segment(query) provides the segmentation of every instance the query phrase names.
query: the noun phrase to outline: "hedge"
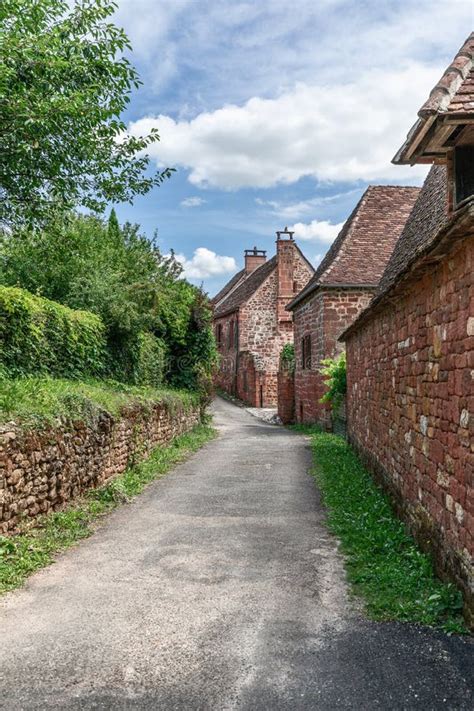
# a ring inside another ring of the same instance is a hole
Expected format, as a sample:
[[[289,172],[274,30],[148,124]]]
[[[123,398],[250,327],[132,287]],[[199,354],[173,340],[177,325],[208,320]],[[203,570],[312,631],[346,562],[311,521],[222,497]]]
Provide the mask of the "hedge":
[[[48,374],[54,376],[75,378],[86,375],[102,377],[106,372],[108,362],[105,329],[101,318],[86,311],[76,311],[52,301],[34,295],[23,289],[0,286],[0,357],[1,369],[6,375],[13,377],[31,374]]]
[[[166,347],[163,341],[162,341],[149,332],[143,332],[138,335],[137,347],[135,357],[134,377],[133,378],[135,384],[140,385],[147,385],[157,387],[163,383],[164,376],[166,353]]]

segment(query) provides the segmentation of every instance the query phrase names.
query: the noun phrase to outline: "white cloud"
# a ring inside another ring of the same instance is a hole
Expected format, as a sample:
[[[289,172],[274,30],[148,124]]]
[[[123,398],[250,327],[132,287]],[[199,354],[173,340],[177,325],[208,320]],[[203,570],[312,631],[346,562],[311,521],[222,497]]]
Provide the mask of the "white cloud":
[[[193,279],[201,279],[230,273],[236,271],[237,267],[234,257],[217,255],[215,252],[204,247],[200,247],[195,250],[191,259],[187,259],[183,254],[175,254],[175,259],[183,265],[183,274],[186,278]]]
[[[379,0],[366,0],[362,3],[346,0],[297,0],[296,5],[285,0],[210,0],[203,2],[191,0],[121,0],[115,18],[129,33],[147,90],[141,101],[155,107],[158,99],[163,112],[177,115],[184,103],[201,110],[222,106],[225,102],[244,103],[250,96],[276,97],[297,82],[312,84],[316,76],[323,85],[341,84],[342,78],[352,80],[373,66],[388,70],[404,66],[407,60],[422,61],[443,71],[467,35],[473,19],[472,0],[406,0],[381,4]]]
[[[332,243],[341,229],[344,223],[336,224],[332,224],[327,221],[322,221],[314,220],[309,223],[303,223],[299,222],[290,227],[290,230],[295,232],[296,239],[297,238],[304,241],[319,241],[328,244]]]
[[[386,72],[372,69],[353,83],[324,86],[299,85],[275,99],[252,98],[241,106],[227,105],[215,111],[202,113],[190,121],[176,121],[169,116],[147,117],[130,124],[129,131],[135,135],[147,133],[155,126],[160,130],[161,141],[151,146],[150,153],[160,165],[181,166],[189,170],[189,181],[195,186],[234,189],[249,187],[265,188],[281,184],[291,184],[304,177],[311,177],[318,181],[333,182],[403,180],[418,182],[426,173],[426,167],[394,167],[390,161],[413,122],[420,104],[420,96],[425,96],[438,78],[439,70],[421,65],[412,65],[408,68]]]
[[[287,220],[297,219],[299,217],[313,213],[319,208],[327,206],[330,203],[338,202],[342,199],[346,199],[359,191],[355,189],[328,196],[320,196],[313,198],[292,203],[284,203],[280,201],[269,200],[265,200],[259,197],[255,198],[255,203],[261,207],[266,209],[273,214]]]
[[[313,265],[316,267],[319,266],[325,255],[320,253],[314,255],[313,261]]]
[[[188,208],[190,208],[197,207],[207,202],[202,198],[197,196],[194,196],[183,199],[181,202],[181,206]]]

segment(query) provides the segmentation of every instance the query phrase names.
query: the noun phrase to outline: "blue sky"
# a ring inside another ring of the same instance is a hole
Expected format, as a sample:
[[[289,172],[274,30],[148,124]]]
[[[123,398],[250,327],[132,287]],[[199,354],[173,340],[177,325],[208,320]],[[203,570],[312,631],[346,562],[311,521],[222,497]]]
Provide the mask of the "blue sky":
[[[390,161],[414,121],[418,109],[473,27],[474,2],[470,0],[185,0],[120,0],[115,21],[126,29],[134,48],[133,59],[144,84],[133,96],[126,118],[131,133],[142,134],[157,126],[162,140],[152,148],[153,165],[175,167],[177,171],[170,181],[133,204],[117,206],[118,218],[140,223],[150,237],[157,228],[163,252],[173,248],[183,262],[188,278],[214,294],[242,263],[243,249],[256,246],[273,254],[276,229],[293,226],[300,245],[309,259],[317,264],[368,184],[421,184],[426,169],[392,166]]]

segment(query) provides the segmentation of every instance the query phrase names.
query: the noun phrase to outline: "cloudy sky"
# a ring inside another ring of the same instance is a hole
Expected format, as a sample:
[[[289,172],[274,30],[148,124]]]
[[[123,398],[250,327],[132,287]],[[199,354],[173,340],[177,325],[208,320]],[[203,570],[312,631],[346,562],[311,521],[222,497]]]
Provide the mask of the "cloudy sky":
[[[309,259],[318,263],[368,183],[419,185],[426,169],[392,166],[390,161],[416,117],[416,112],[474,25],[473,0],[198,0],[119,0],[116,22],[125,28],[134,46],[133,58],[144,84],[134,95],[126,117],[131,133],[142,134],[157,126],[162,140],[152,148],[153,163],[178,169],[170,181],[130,206],[118,206],[119,219],[137,221],[150,236],[157,228],[163,252],[173,248],[184,265],[187,276],[196,283],[203,283],[212,296],[242,263],[243,249],[256,246],[273,254],[275,231],[293,225],[300,244]]]

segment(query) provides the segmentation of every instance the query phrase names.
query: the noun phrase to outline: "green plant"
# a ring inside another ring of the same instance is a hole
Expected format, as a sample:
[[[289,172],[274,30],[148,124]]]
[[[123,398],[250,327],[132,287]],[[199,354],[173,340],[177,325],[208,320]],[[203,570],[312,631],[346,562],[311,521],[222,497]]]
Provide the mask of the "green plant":
[[[163,364],[162,377],[176,387],[198,388],[203,372],[209,378],[216,360],[216,350],[211,327],[211,313],[206,295],[181,277],[182,268],[172,255],[163,257],[154,241],[141,234],[137,225],[120,225],[112,212],[108,224],[95,217],[71,214],[54,217],[40,232],[24,229],[0,236],[0,283],[22,288],[75,309],[87,310],[100,316],[104,324],[109,356],[107,375],[119,380],[132,383],[156,381]]]
[[[37,373],[71,377],[79,377],[85,375],[101,375],[105,373],[107,360],[106,351],[105,329],[100,318],[94,314],[82,311],[75,311],[46,299],[34,296],[24,290],[0,286],[0,357],[4,375],[16,376]]]
[[[159,402],[165,403],[172,412],[181,409],[188,410],[201,404],[198,393],[161,387],[127,385],[116,381],[79,380],[70,380],[46,377],[29,376],[15,379],[4,378],[0,379],[0,422],[12,419],[25,426],[40,425],[53,422],[59,419],[82,419],[88,422],[94,422],[99,415],[105,412],[116,416],[124,407],[138,404],[144,407],[150,407]]]
[[[355,593],[364,598],[367,611],[373,619],[410,621],[443,628],[449,632],[465,632],[465,627],[462,618],[462,595],[453,585],[442,582],[435,575],[430,557],[419,549],[401,521],[394,514],[389,499],[375,483],[358,458],[343,439],[333,434],[313,434],[312,445],[314,460],[313,473],[328,510],[328,525],[341,541],[349,580]]]
[[[131,92],[140,86],[138,74],[124,54],[131,49],[126,33],[109,21],[117,7],[113,0],[84,0],[72,3],[61,0],[3,0],[0,4],[0,152],[2,158],[0,172],[0,223],[43,223],[54,209],[82,205],[95,211],[102,211],[108,202],[127,202],[137,194],[144,194],[170,176],[170,169],[150,174],[146,148],[160,139],[155,128],[145,137],[130,136],[121,115],[129,103]]]
[[[325,376],[324,382],[327,390],[320,401],[324,403],[330,403],[335,410],[340,406],[345,396],[347,387],[346,372],[346,356],[344,351],[335,359],[330,358],[322,360],[322,366],[319,371]]]
[[[280,354],[280,369],[287,372],[291,374],[295,372],[295,349],[293,344],[289,343],[284,345]]]

